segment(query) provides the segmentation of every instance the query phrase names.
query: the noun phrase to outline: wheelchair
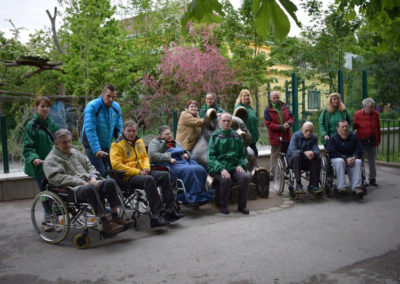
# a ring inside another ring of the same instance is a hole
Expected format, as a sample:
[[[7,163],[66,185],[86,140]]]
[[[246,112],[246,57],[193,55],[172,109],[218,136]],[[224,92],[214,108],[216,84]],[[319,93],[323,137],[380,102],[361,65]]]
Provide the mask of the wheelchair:
[[[133,227],[137,230],[137,219],[142,215],[146,215],[151,217],[151,212],[148,200],[146,196],[146,192],[142,189],[137,188],[133,189],[123,184],[123,180],[125,171],[109,169],[108,168],[107,173],[108,177],[113,179],[116,181],[118,194],[123,205],[120,211],[118,212],[120,217],[123,216],[134,221]]]
[[[272,187],[275,192],[280,196],[283,194],[286,183],[289,193],[289,197],[294,200],[298,199],[298,195],[295,191],[295,174],[293,170],[289,167],[287,158],[286,157],[286,153],[280,151],[278,160],[274,169],[272,169],[273,173]],[[319,187],[324,190],[325,186],[327,173],[327,165],[325,160],[321,158],[321,164],[320,179]],[[309,171],[303,169],[301,172],[302,179],[309,180]],[[313,193],[317,199],[323,197],[323,192],[319,193]]]
[[[31,218],[34,229],[45,242],[55,244],[61,243],[67,236],[71,228],[77,229],[81,231],[74,236],[73,241],[74,245],[79,249],[83,249],[88,247],[90,243],[89,234],[89,228],[99,232],[100,240],[111,236],[103,235],[99,217],[97,218],[90,204],[77,202],[76,191],[58,188],[47,185],[44,191],[38,193],[33,200],[31,211]]]
[[[335,183],[337,176],[336,170],[334,166],[332,165],[330,156],[328,152],[327,151],[323,151],[321,157],[321,158],[327,166],[325,185],[324,189],[327,196],[329,197],[342,195],[344,194],[339,193],[337,184]],[[361,199],[368,193],[367,189],[366,178],[364,163],[362,159],[361,160],[361,175],[362,173],[361,180],[361,189],[363,190],[363,194],[361,195],[357,195],[358,198]],[[347,170],[346,173],[347,175]]]

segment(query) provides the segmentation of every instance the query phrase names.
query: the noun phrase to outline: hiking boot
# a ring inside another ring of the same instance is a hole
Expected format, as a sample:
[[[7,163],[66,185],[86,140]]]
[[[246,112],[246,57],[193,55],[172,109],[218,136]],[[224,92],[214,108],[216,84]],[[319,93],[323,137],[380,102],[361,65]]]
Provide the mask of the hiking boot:
[[[300,182],[296,184],[296,188],[295,190],[296,194],[302,194],[306,193],[304,191],[303,184],[302,186],[301,182]]]
[[[155,215],[157,216],[153,216],[150,220],[150,224],[151,228],[159,227],[164,226],[169,224],[170,223],[161,216],[159,215]]]
[[[178,220],[184,217],[185,216],[174,209],[170,208],[167,208],[165,212],[165,219],[170,222],[173,222]]]
[[[123,231],[124,230],[124,226],[117,224],[109,220],[103,223],[102,224],[103,229],[102,231],[107,234],[112,235],[116,234]]]
[[[376,184],[376,179],[370,179],[369,182],[370,185],[374,186],[378,186],[377,182]]]
[[[322,192],[324,190],[318,187],[312,186],[310,185],[308,188],[308,189],[310,192],[311,193],[317,194]]]
[[[115,217],[117,218],[112,218],[112,222],[116,224],[121,225],[126,229],[127,229],[133,226],[134,225],[134,221],[132,220],[125,220],[121,217]]]
[[[229,209],[226,207],[220,207],[220,211],[222,214],[226,214],[226,215],[230,214]]]
[[[238,211],[243,214],[246,215],[250,214],[249,213],[249,209],[246,207],[241,207],[243,208],[238,208]]]

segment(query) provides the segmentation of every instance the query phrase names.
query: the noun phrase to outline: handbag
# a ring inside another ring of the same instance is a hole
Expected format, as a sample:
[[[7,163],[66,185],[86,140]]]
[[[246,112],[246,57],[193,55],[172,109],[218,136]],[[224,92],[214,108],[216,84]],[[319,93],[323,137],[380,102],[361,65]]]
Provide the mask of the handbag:
[[[372,135],[368,137],[361,140],[361,144],[365,147],[375,147],[377,144],[377,140],[375,135]]]

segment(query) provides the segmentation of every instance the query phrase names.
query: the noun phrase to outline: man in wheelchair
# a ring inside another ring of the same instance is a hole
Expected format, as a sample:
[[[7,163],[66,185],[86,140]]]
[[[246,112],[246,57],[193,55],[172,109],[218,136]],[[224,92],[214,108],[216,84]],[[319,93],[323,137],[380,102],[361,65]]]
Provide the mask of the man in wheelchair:
[[[310,176],[308,190],[313,193],[321,193],[322,189],[319,186],[319,181],[321,166],[321,161],[317,135],[313,134],[314,128],[313,122],[306,121],[300,130],[294,133],[291,139],[286,155],[289,167],[292,168],[295,174],[296,183],[295,194],[305,194],[301,179],[301,170],[310,170]]]
[[[347,121],[343,120],[338,122],[337,129],[337,133],[330,137],[328,141],[327,147],[332,163],[336,170],[338,191],[340,193],[345,193],[348,191],[346,185],[346,170],[350,180],[350,189],[357,195],[363,195],[364,193],[362,187],[362,147],[356,135],[349,131],[349,125]]]
[[[172,189],[168,172],[162,171],[150,170],[149,158],[145,148],[144,141],[137,136],[137,125],[134,121],[130,120],[124,123],[122,135],[111,145],[110,154],[111,165],[114,170],[124,171],[124,179],[120,185],[123,188],[128,188],[132,190],[136,188],[144,189],[149,202],[150,209],[152,214],[150,221],[151,227],[158,227],[163,226],[178,220],[185,216],[176,210],[176,200]],[[157,186],[161,186],[162,202],[158,193]],[[163,208],[165,202],[165,219],[161,215]]]
[[[102,226],[102,232],[107,235],[114,235],[128,228],[133,225],[133,220],[125,220],[121,217],[118,218],[117,207],[121,205],[118,196],[115,182],[109,179],[105,180],[101,178],[100,174],[90,162],[87,157],[71,147],[71,133],[65,129],[59,129],[54,135],[54,147],[45,159],[43,169],[48,182],[53,186],[67,189],[74,190],[78,202],[90,203],[95,213],[100,219]],[[105,215],[104,198],[110,203],[112,219],[108,221]]]

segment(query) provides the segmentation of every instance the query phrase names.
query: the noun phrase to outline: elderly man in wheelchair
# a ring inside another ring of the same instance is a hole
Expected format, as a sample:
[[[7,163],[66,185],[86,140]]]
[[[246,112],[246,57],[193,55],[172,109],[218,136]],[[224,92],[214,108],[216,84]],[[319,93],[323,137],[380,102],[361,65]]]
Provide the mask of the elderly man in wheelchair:
[[[107,180],[103,179],[95,168],[89,161],[87,157],[71,147],[71,133],[65,129],[60,129],[54,135],[54,147],[46,158],[43,167],[45,175],[49,183],[48,189],[54,187],[54,192],[60,193],[60,196],[71,197],[72,192],[72,198],[66,198],[65,202],[75,201],[76,205],[83,203],[89,205],[100,220],[98,223],[102,237],[110,237],[130,227],[134,221],[124,219],[118,216],[118,208],[121,204],[117,193],[115,181],[111,180]],[[54,208],[64,207],[67,213],[68,209],[63,201],[49,192],[46,195],[59,205]],[[112,219],[108,220],[105,214],[105,197],[111,208]],[[69,214],[64,218],[69,221]],[[68,223],[68,229],[64,237],[64,239],[70,227]],[[46,199],[44,196],[38,199]]]
[[[171,186],[169,174],[163,171],[150,170],[149,158],[143,140],[137,136],[137,124],[133,121],[129,120],[124,123],[122,135],[111,145],[110,154],[110,159],[113,170],[123,171],[124,178],[119,182],[119,186],[124,190],[132,191],[138,188],[144,189],[150,208],[151,214],[150,223],[151,227],[158,227],[163,226],[178,220],[185,216],[176,210],[176,200]],[[161,187],[161,198],[158,192],[157,185]],[[165,219],[161,214],[164,210],[163,202],[165,205]]]
[[[294,133],[291,139],[286,155],[289,167],[294,171],[296,183],[295,192],[297,194],[305,194],[301,179],[301,172],[305,170],[310,170],[308,190],[311,193],[317,194],[321,193],[323,189],[319,188],[319,182],[321,166],[320,152],[318,145],[318,137],[313,133],[314,129],[312,122],[306,121],[300,130]]]
[[[280,196],[283,192],[285,187],[285,183],[288,185],[289,195],[291,199],[297,199],[299,194],[303,194],[305,193],[302,182],[302,179],[309,180],[308,192],[313,194],[317,197],[321,197],[324,189],[326,173],[326,161],[321,159],[318,144],[318,137],[313,133],[314,129],[314,125],[308,121],[303,124],[301,129],[293,134],[286,154],[281,152],[280,156],[274,169],[273,182],[273,187]]]
[[[346,185],[346,173],[348,174],[350,182],[350,191],[360,197],[366,194],[364,183],[364,174],[362,162],[362,147],[356,135],[349,131],[349,125],[347,121],[343,120],[338,122],[337,129],[337,133],[330,137],[328,141],[327,150],[334,170],[331,175],[336,177],[338,193],[343,194],[348,192],[348,189]]]

